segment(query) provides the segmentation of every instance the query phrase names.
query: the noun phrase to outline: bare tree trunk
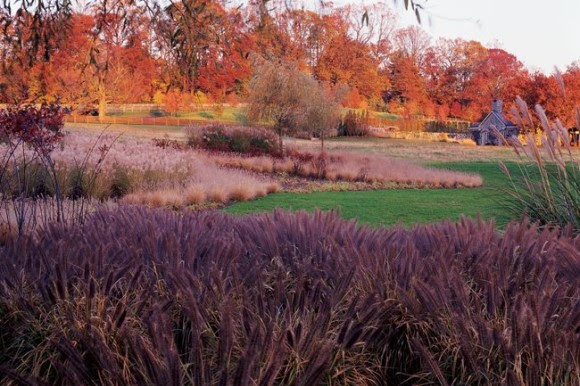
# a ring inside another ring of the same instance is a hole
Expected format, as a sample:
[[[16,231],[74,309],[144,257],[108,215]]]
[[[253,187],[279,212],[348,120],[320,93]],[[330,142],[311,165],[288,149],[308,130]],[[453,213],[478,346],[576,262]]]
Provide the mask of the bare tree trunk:
[[[98,112],[99,122],[103,122],[106,116],[107,109],[106,90],[103,80],[99,80],[98,92],[99,98]]]
[[[280,123],[276,123],[275,130],[278,135],[279,139],[279,149],[282,154],[283,154],[283,131],[282,126]]]

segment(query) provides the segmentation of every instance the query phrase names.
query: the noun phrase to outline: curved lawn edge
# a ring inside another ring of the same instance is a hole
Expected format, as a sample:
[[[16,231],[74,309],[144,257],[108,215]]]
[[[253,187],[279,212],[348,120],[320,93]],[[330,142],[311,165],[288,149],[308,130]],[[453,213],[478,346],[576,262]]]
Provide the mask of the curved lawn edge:
[[[404,189],[356,191],[299,193],[276,193],[254,201],[236,203],[224,209],[226,212],[239,215],[271,211],[277,208],[294,211],[299,210],[313,211],[317,209],[326,210],[337,210],[345,219],[356,219],[362,223],[378,226],[400,224],[408,226],[417,223],[431,223],[443,220],[457,220],[462,216],[489,219],[494,218],[499,225],[507,223],[510,219],[502,202],[502,194],[494,188],[508,182],[496,162],[433,163],[429,166],[455,170],[479,173],[484,179],[484,188],[436,189]]]
[[[496,192],[492,190],[483,188],[475,189],[416,189],[361,191],[303,193],[278,193],[253,201],[237,203],[224,209],[226,212],[240,215],[272,211],[277,208],[294,211],[299,210],[313,211],[317,209],[326,210],[337,210],[342,217],[348,219],[356,219],[360,222],[376,226],[400,224],[409,225],[417,223],[431,223],[446,219],[457,220],[462,216],[473,217],[481,217],[485,219],[495,218],[498,223],[503,223],[509,220],[502,212],[502,208],[498,206],[495,198]]]

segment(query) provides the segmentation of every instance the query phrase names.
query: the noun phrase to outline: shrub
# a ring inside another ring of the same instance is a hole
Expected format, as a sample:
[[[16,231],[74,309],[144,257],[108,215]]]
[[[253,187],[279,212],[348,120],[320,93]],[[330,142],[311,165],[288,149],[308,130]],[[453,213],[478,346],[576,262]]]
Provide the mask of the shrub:
[[[231,138],[230,147],[231,151],[239,153],[249,153],[251,149],[252,143],[252,139],[250,135],[241,131],[235,131],[231,133]]]
[[[225,132],[225,126],[217,124],[203,129],[201,139],[197,144],[201,147],[209,150],[220,151],[229,151],[231,148],[231,139]]]
[[[53,177],[50,172],[45,166],[40,163],[34,163],[31,165],[29,165],[28,169],[31,175],[28,179],[31,183],[30,193],[27,196],[35,198],[38,197],[52,197],[54,194],[54,184]]]
[[[468,134],[472,132],[470,132],[468,123],[464,122],[442,121],[426,121],[425,124],[425,132],[450,133],[459,133]]]
[[[578,328],[580,289],[578,283],[580,239],[513,222],[500,234],[491,223],[466,220],[453,224],[448,222],[411,228],[372,229],[342,220],[335,213],[293,214],[277,212],[240,218],[217,212],[180,213],[127,207],[117,211],[99,212],[80,227],[51,226],[46,233],[9,239],[0,252],[0,383],[58,384],[261,384],[344,385],[389,384],[523,385],[542,384],[572,385],[580,376]]]
[[[54,196],[54,185],[53,176],[44,164],[36,159],[29,161],[25,158],[21,158],[11,165],[7,165],[5,172],[5,177],[3,182],[0,186],[0,195],[5,199],[11,199],[19,197],[32,198]]]
[[[0,186],[4,187],[17,185],[23,195],[30,194],[26,190],[30,184],[29,174],[26,170],[28,165],[40,165],[48,170],[48,174],[52,177],[54,185],[58,193],[58,188],[51,154],[58,145],[64,136],[62,129],[64,123],[63,119],[65,112],[60,106],[51,104],[43,104],[39,106],[32,105],[16,106],[9,106],[0,110],[0,142],[5,148],[0,157]],[[30,152],[24,151],[30,148]]]
[[[68,169],[67,178],[66,194],[69,199],[76,200],[82,198],[88,197],[90,193],[89,190],[89,184],[88,177],[84,169],[80,166],[75,165]]]
[[[43,104],[39,106],[32,105],[16,106],[9,106],[4,109],[0,109],[0,138],[3,143],[13,143],[17,142],[24,143],[30,146],[40,153],[47,154],[51,152],[58,144],[64,135],[62,129],[64,123],[63,120],[65,112],[60,106],[52,104]]]
[[[189,145],[195,147],[211,151],[230,152],[252,155],[266,155],[279,156],[280,152],[276,139],[269,131],[262,129],[246,127],[227,127],[221,124],[213,124],[208,126],[189,128],[187,131]]]
[[[159,139],[154,137],[153,142],[155,146],[165,149],[168,148],[179,150],[184,150],[186,147],[184,143],[177,140],[173,140],[166,138]]]

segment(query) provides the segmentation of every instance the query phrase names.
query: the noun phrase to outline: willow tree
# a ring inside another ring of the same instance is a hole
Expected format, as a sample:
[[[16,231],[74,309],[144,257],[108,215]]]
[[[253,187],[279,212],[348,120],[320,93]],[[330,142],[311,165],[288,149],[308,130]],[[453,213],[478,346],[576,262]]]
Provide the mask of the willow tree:
[[[248,115],[251,120],[265,120],[273,123],[274,130],[279,138],[279,148],[283,150],[283,135],[297,130],[305,119],[306,115],[305,104],[316,82],[313,78],[298,70],[295,66],[266,61],[256,67],[255,73],[250,82],[250,93],[248,103]]]
[[[322,143],[328,131],[337,125],[340,113],[339,102],[341,93],[333,92],[325,87],[311,76],[301,71],[293,65],[288,65],[266,61],[257,67],[255,74],[250,83],[250,93],[248,106],[249,118],[255,120],[264,120],[272,122],[275,131],[279,138],[279,144],[281,151],[283,147],[283,135],[292,133],[301,130],[316,134],[321,138]]]

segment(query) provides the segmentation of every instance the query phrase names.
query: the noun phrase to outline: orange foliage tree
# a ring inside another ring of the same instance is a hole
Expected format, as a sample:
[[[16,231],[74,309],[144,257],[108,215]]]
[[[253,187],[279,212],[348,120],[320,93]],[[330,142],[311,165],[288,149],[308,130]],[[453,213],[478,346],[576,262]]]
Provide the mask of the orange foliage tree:
[[[83,105],[98,106],[102,117],[109,103],[135,103],[152,101],[154,95],[167,95],[168,111],[182,104],[183,95],[203,95],[214,101],[246,101],[252,73],[263,60],[294,65],[328,87],[348,86],[349,91],[342,104],[350,107],[373,106],[401,114],[414,115],[418,114],[476,120],[488,110],[491,99],[498,98],[509,101],[519,94],[530,104],[541,103],[549,117],[559,116],[566,125],[571,125],[573,108],[580,98],[580,70],[578,64],[572,65],[560,74],[529,73],[515,56],[501,49],[486,47],[478,42],[459,39],[441,39],[434,42],[420,26],[398,28],[395,12],[382,2],[369,6],[354,4],[336,8],[324,1],[316,10],[303,9],[283,0],[251,0],[237,8],[219,0],[174,0],[164,3],[152,0],[145,7],[139,2],[116,0],[94,0],[82,11],[74,11],[61,0],[39,0],[48,7],[13,10],[0,6],[0,99],[1,103],[56,101],[74,106]]]

